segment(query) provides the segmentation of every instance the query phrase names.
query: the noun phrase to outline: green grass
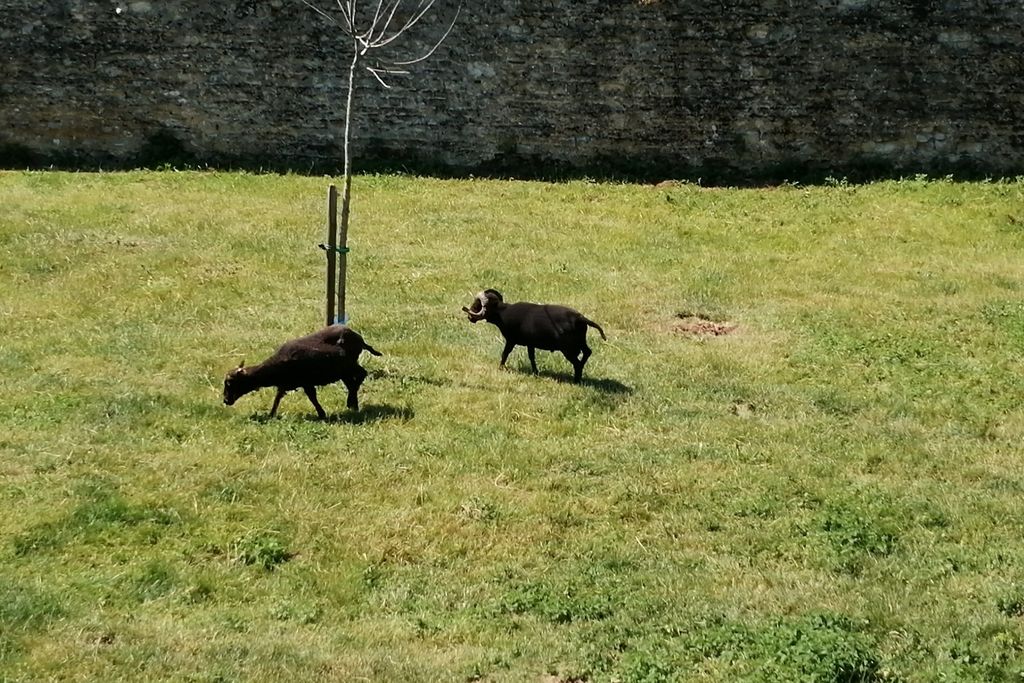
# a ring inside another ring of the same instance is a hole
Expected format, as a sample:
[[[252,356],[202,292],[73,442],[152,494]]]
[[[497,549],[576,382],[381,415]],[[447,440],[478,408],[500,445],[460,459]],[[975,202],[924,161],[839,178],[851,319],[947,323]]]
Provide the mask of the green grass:
[[[345,412],[343,387],[325,388],[320,400],[335,419],[319,423],[301,393],[287,396],[277,419],[266,421],[270,392],[247,396],[231,409],[220,404],[222,376],[242,358],[256,363],[284,340],[316,329],[322,318],[324,194],[328,178],[167,171],[110,174],[2,173],[0,179],[0,680],[783,681],[1011,681],[1024,676],[1024,408],[1024,181],[965,184],[936,181],[748,189],[366,177],[355,179],[349,300],[354,325],[385,357],[363,359],[371,374],[361,393],[362,415]],[[459,310],[483,287],[498,287],[509,300],[553,301],[577,307],[606,328],[579,386],[563,358],[540,353],[541,376],[532,376],[522,348],[501,371],[497,330],[467,323]],[[699,339],[679,332],[677,315],[694,313],[739,326],[729,335]]]

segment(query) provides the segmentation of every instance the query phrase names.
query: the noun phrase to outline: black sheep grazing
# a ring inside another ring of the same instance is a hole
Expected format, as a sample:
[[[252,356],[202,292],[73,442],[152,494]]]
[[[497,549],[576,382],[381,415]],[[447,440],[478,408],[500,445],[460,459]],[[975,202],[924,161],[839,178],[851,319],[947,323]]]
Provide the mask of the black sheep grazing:
[[[565,306],[522,302],[510,304],[504,303],[502,295],[494,289],[488,289],[479,293],[469,308],[462,308],[472,323],[484,320],[497,326],[506,341],[500,363],[503,367],[511,351],[518,345],[526,346],[533,373],[537,371],[535,349],[561,352],[574,367],[574,381],[579,382],[582,377],[583,368],[592,352],[586,342],[587,328],[594,326],[605,340],[605,334],[600,326],[573,309]]]
[[[280,401],[287,392],[302,387],[321,420],[326,418],[326,413],[317,400],[316,387],[342,381],[348,389],[347,407],[352,410],[358,410],[357,391],[368,374],[358,363],[359,355],[363,349],[376,356],[382,355],[365,342],[357,332],[341,324],[335,324],[309,335],[286,342],[269,358],[256,366],[245,368],[243,362],[225,376],[223,402],[230,406],[242,396],[263,387],[275,387],[277,390],[269,416],[275,416]]]

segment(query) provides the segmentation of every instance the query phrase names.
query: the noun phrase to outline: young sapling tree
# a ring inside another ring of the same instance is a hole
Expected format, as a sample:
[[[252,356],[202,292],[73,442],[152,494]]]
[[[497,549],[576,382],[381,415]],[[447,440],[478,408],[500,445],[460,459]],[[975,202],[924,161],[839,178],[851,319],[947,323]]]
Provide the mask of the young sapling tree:
[[[317,6],[309,0],[300,1],[329,22],[342,34],[351,50],[344,116],[343,147],[344,164],[340,219],[336,241],[330,233],[327,249],[329,274],[333,272],[334,263],[333,253],[338,255],[337,308],[335,317],[331,292],[328,292],[327,323],[347,321],[345,296],[347,261],[347,245],[351,199],[351,138],[353,98],[357,74],[362,68],[370,73],[383,88],[389,88],[392,77],[409,74],[409,67],[427,59],[438,49],[451,32],[461,10],[461,4],[457,6],[451,21],[436,40],[428,43],[428,47],[412,55],[398,56],[397,49],[410,32],[434,9],[436,0],[372,0],[364,6],[353,0],[335,0],[335,7],[328,11]],[[329,221],[329,231],[335,230],[333,221]],[[328,274],[328,283],[334,278]]]

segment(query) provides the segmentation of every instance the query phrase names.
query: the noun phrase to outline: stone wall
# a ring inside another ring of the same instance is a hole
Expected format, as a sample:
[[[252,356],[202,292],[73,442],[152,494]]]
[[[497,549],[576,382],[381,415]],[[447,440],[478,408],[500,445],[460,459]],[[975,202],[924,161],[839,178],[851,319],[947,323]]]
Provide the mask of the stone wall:
[[[623,171],[647,177],[793,177],[813,173],[843,175],[867,169],[886,174],[964,170],[993,175],[1024,172],[1024,0],[466,0],[454,30],[439,51],[385,91],[364,72],[356,90],[354,151],[363,164],[381,160],[462,171]],[[119,166],[183,159],[204,163],[313,169],[337,166],[340,156],[349,51],[342,35],[298,0],[0,0],[0,167],[50,163]],[[451,16],[454,0],[438,0],[437,22],[420,26],[414,38],[428,42]],[[418,42],[402,40],[398,55],[415,53]]]

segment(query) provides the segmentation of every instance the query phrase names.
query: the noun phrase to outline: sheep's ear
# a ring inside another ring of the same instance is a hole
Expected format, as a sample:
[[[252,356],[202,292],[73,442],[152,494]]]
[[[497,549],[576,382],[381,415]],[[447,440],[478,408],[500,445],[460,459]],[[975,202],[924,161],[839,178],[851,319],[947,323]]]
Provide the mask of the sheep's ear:
[[[242,359],[239,364],[237,369],[241,369],[244,367],[245,361],[246,360]]]

